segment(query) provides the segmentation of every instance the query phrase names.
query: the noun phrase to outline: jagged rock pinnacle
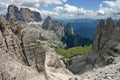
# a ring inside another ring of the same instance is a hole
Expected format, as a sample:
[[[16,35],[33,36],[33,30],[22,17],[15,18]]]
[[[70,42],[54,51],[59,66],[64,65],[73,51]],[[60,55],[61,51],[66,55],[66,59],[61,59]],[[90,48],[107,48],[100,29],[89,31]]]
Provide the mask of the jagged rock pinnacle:
[[[27,22],[36,21],[37,22],[42,20],[41,17],[40,13],[35,11],[31,11],[31,10],[27,8],[23,8],[17,9],[19,8],[14,5],[9,5],[8,8],[7,12],[6,17],[7,20],[14,19],[21,22]]]

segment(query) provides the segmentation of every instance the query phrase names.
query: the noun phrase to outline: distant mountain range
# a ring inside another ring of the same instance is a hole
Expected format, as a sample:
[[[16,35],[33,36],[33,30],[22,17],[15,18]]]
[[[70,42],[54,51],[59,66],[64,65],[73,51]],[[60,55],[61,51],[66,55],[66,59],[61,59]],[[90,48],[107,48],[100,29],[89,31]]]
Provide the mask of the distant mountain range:
[[[65,25],[66,24],[69,22],[71,22],[72,23],[74,28],[74,32],[82,37],[88,38],[92,40],[94,39],[94,35],[96,30],[96,26],[98,25],[99,21],[99,19],[69,19],[71,20],[63,19],[65,20],[61,20],[59,21],[63,21]]]

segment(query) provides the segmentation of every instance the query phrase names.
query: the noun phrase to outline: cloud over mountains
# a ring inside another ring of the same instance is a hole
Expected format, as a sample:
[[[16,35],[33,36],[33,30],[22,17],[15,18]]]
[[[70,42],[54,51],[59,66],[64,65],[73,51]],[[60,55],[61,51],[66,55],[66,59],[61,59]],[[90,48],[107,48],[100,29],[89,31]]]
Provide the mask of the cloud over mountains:
[[[95,7],[100,7],[96,10],[85,9],[85,8],[81,6],[82,7],[78,7],[74,5],[69,5],[71,4],[65,3],[69,0],[0,0],[0,12],[5,12],[6,9],[9,4],[14,4],[20,7],[29,7],[30,9],[39,11],[43,17],[50,16],[52,16],[54,18],[65,18],[69,19],[74,18],[108,18],[106,17],[119,18],[120,16],[120,0],[106,0],[102,1],[98,6]],[[51,10],[49,10],[39,9],[41,5],[45,5],[46,7],[46,4],[49,9],[49,5],[57,5]]]

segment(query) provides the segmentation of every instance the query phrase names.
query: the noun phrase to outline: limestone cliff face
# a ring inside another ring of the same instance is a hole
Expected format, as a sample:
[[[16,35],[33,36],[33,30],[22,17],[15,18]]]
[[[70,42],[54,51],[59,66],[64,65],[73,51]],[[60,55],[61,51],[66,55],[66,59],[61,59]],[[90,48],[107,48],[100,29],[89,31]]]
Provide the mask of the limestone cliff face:
[[[30,9],[26,8],[20,8],[20,12],[21,12],[23,17],[26,22],[35,21],[37,22],[42,20],[41,17],[40,13],[39,12],[31,11]]]
[[[59,56],[58,56],[53,48],[51,48],[52,42],[47,42],[49,41],[45,39],[45,35],[41,34],[41,31],[43,30],[38,30],[40,29],[38,25],[34,24],[27,24],[26,27],[22,28],[21,26],[23,26],[14,21],[12,21],[12,23],[5,20],[3,19],[5,18],[0,17],[0,80],[61,80],[59,79],[64,80],[64,78],[57,75],[54,74],[56,73],[56,72],[63,76],[66,75],[67,75],[65,78],[67,80],[71,77],[75,77],[69,71],[65,69],[65,66]],[[16,35],[16,32],[18,26],[21,27],[17,33]],[[55,77],[51,76],[51,75],[55,75],[57,77]],[[50,34],[53,32],[47,32]],[[45,32],[45,31],[42,32],[46,33]],[[55,42],[54,40],[53,42]]]
[[[63,23],[58,21],[54,21],[49,15],[45,20],[42,26],[43,29],[48,30],[53,30],[59,38],[59,39],[63,39],[62,38],[64,35],[64,24]]]
[[[14,5],[9,5],[8,7],[7,16],[6,14],[6,19],[9,20],[13,19],[21,22],[27,22],[36,21],[37,22],[42,20],[41,17],[40,13],[33,11],[29,10],[31,9],[25,8],[20,8],[20,10],[18,9],[19,8]]]
[[[81,73],[90,69],[95,68],[93,67],[104,66],[110,64],[115,63],[119,60],[118,58],[120,55],[120,34],[119,36],[120,32],[120,21],[116,22],[118,23],[116,25],[113,20],[110,18],[108,18],[106,22],[106,24],[104,20],[101,20],[99,24],[98,25],[96,32],[95,38],[92,46],[92,49],[89,53],[89,54],[73,60],[72,62],[73,62],[69,67],[71,70],[72,71],[75,73]],[[74,66],[75,65],[77,66]]]

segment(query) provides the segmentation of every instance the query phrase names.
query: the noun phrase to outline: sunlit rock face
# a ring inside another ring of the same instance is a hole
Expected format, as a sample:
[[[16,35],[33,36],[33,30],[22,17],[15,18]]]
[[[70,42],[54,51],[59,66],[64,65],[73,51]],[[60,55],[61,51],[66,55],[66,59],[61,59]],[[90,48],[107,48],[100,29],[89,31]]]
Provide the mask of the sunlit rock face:
[[[38,22],[42,20],[41,16],[39,12],[31,11],[30,9],[26,8],[20,8],[20,9],[14,5],[9,5],[8,7],[7,16],[6,14],[6,19],[9,20],[14,19],[20,22],[29,22],[34,21]]]

